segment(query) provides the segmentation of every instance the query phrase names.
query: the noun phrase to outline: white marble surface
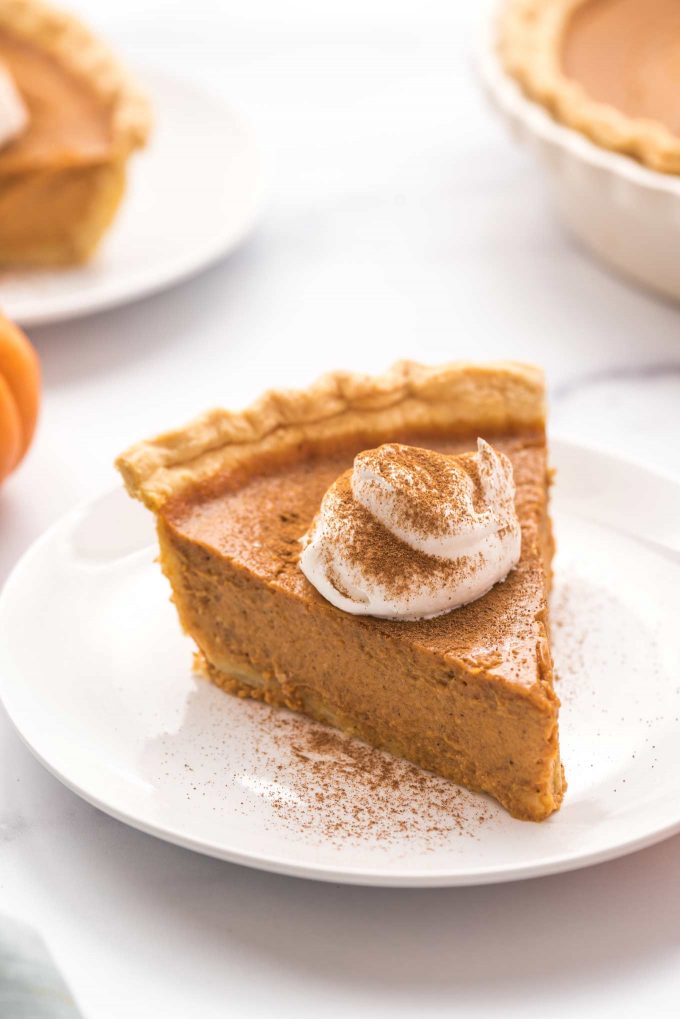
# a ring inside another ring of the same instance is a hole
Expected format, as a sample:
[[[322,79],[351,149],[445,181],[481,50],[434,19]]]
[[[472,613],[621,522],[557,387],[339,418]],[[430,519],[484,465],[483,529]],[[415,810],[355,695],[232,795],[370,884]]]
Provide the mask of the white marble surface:
[[[552,431],[650,461],[680,476],[680,310],[624,285],[588,259],[561,233],[530,155],[515,149],[478,94],[471,66],[478,6],[446,0],[317,4],[310,0],[252,0],[246,5],[158,0],[80,0],[79,6],[135,60],[176,68],[223,92],[255,123],[270,175],[270,201],[258,233],[242,252],[193,282],[120,311],[33,333],[44,367],[46,405],[32,456],[0,493],[0,580],[39,532],[75,502],[117,482],[110,461],[130,440],[181,420],[212,402],[243,404],[269,384],[305,382],[329,366],[380,368],[401,355],[427,359],[510,356],[544,363],[552,386]],[[260,874],[193,855],[134,832],[83,804],[43,771],[0,717],[0,892],[4,910],[37,925],[50,944],[88,1019],[219,1017],[226,1015],[514,1016],[596,1014],[601,1017],[677,1015],[680,1005],[680,838],[615,863],[560,877],[505,886],[435,892],[376,891],[325,886]]]

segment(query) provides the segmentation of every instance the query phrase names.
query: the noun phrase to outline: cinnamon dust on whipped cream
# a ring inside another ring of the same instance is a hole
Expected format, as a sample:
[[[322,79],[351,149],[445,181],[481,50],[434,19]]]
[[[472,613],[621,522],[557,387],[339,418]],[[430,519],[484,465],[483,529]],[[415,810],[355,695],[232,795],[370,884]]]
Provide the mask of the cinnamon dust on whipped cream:
[[[515,488],[510,460],[480,438],[477,451],[454,456],[393,443],[357,454],[352,469],[340,476],[324,495],[319,512],[303,542],[300,567],[307,578],[331,604],[351,613],[407,620],[431,618],[475,600],[508,575],[520,559],[521,533],[514,502]]]

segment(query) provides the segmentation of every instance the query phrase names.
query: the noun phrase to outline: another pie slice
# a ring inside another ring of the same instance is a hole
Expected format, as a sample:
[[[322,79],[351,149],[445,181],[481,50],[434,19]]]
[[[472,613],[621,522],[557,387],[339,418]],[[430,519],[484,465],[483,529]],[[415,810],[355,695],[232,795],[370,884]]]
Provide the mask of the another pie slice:
[[[124,193],[127,162],[133,151],[145,143],[151,123],[147,101],[110,51],[73,17],[38,0],[1,0],[0,5],[0,265],[49,265],[75,263],[88,259],[111,222]]]
[[[455,364],[435,369],[401,362],[387,376],[375,378],[339,373],[327,376],[304,392],[270,392],[241,414],[215,409],[181,430],[135,445],[116,461],[129,491],[156,513],[161,559],[183,627],[195,639],[206,675],[228,692],[297,710],[470,788],[491,794],[515,817],[539,821],[559,808],[565,787],[558,746],[558,700],[554,692],[547,607],[553,546],[547,503],[549,476],[546,457],[544,383],[539,369],[514,363],[481,365]],[[352,615],[332,606],[311,586],[299,568],[300,541],[318,510],[323,494],[360,451],[391,441],[454,454],[474,449],[480,436],[511,458],[523,547],[518,567],[477,601],[432,619],[409,622]]]

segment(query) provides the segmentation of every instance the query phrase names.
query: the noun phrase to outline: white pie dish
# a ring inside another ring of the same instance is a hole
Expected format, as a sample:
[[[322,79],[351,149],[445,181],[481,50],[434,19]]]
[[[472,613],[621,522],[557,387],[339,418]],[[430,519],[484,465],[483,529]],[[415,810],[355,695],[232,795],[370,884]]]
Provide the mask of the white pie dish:
[[[489,6],[483,29],[478,64],[486,93],[508,124],[514,136],[532,147],[547,172],[560,216],[567,228],[598,257],[625,276],[665,296],[680,300],[680,177],[648,169],[633,159],[601,148],[580,133],[557,122],[544,107],[526,97],[517,83],[505,72],[497,52],[497,20],[504,1]]]

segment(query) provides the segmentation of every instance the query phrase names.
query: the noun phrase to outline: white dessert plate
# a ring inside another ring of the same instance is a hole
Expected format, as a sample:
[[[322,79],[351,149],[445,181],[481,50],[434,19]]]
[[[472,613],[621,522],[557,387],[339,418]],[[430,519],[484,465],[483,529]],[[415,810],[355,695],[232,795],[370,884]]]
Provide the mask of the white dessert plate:
[[[69,514],[48,531],[21,560],[0,597],[0,691],[7,712],[28,746],[50,771],[83,798],[122,821],[171,842],[224,859],[275,872],[337,882],[401,886],[447,886],[506,881],[559,872],[610,859],[651,844],[680,830],[680,627],[676,624],[680,575],[680,485],[645,468],[567,443],[554,443],[553,458],[558,470],[553,509],[558,543],[553,610],[555,656],[562,702],[561,739],[569,786],[562,810],[541,825],[514,820],[485,796],[472,794],[294,715],[230,697],[191,673],[192,643],[181,634],[158,565],[150,515],[118,489]]]
[[[191,276],[234,249],[253,228],[261,202],[262,186],[259,153],[249,128],[222,99],[193,84],[158,70],[138,75],[153,104],[154,128],[148,148],[131,160],[129,186],[119,214],[93,260],[83,266],[61,269],[0,271],[0,305],[10,317],[27,326],[65,320],[113,307],[156,292]]]

